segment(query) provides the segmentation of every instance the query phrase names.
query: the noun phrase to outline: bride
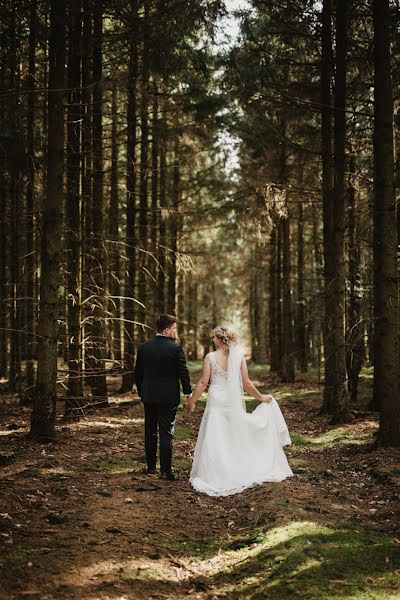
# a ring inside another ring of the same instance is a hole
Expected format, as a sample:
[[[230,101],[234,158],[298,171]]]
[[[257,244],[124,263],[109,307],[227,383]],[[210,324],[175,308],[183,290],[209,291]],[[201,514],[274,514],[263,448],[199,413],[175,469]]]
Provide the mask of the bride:
[[[213,341],[217,351],[208,353],[204,360],[202,375],[192,395],[186,403],[186,408],[192,412],[197,401],[205,390],[209,382],[208,398],[199,431],[189,480],[194,489],[212,496],[226,496],[240,492],[244,489],[263,482],[277,482],[293,475],[282,446],[291,444],[288,429],[278,404],[272,395],[262,395],[250,380],[243,351],[237,343],[238,337],[234,331],[220,325],[213,330]],[[246,413],[243,389],[261,402],[252,413]]]

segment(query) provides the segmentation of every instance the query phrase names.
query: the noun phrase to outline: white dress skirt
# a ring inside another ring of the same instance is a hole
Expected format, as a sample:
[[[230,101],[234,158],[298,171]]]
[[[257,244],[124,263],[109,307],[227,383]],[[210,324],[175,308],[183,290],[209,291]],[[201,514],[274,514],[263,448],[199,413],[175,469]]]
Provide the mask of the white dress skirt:
[[[277,401],[273,399],[270,403],[261,402],[252,413],[243,412],[239,418],[233,418],[226,384],[227,372],[220,368],[212,351],[209,355],[211,366],[211,376],[207,402],[199,430],[189,481],[195,490],[213,496],[226,496],[240,492],[247,488],[265,482],[279,482],[293,475],[282,446],[292,444],[287,426]]]

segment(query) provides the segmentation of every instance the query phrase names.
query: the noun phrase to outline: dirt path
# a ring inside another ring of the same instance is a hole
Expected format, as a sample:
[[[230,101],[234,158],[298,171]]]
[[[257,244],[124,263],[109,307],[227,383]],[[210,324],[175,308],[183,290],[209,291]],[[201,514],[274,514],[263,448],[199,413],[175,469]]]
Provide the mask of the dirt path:
[[[378,424],[372,416],[357,419],[349,426],[330,428],[325,417],[317,416],[321,391],[313,381],[282,387],[255,368],[253,378],[259,378],[280,402],[294,443],[286,452],[296,476],[278,484],[265,484],[231,497],[212,498],[194,493],[187,480],[202,408],[192,415],[178,411],[174,464],[181,477],[176,483],[141,474],[144,463],[142,436],[142,406],[132,395],[111,396],[111,407],[61,428],[57,442],[43,446],[25,440],[29,411],[3,402],[0,418],[1,447],[0,458],[0,544],[1,554],[0,599],[25,598],[55,599],[66,598],[129,600],[139,598],[183,598],[190,594],[197,598],[327,598],[400,598],[400,563],[399,504],[400,452],[370,447]]]

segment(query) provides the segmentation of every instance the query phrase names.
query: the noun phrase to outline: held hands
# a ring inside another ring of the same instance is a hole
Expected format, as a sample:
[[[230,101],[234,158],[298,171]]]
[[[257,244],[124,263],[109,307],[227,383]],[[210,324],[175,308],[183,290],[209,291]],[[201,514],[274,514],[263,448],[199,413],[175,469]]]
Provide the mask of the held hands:
[[[191,395],[187,396],[187,400],[185,404],[185,407],[190,413],[194,411],[195,403],[194,401],[193,403],[193,394],[189,394]]]
[[[262,399],[261,402],[264,402],[269,403],[273,400],[273,396],[271,395],[262,395]]]

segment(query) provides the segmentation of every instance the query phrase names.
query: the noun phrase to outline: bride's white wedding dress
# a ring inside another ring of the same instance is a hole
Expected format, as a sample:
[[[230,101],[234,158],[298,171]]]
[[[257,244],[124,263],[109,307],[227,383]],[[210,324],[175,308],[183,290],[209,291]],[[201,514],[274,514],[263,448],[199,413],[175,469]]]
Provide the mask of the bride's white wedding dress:
[[[270,403],[261,402],[251,414],[246,412],[240,368],[244,352],[236,346],[232,346],[229,352],[227,372],[220,368],[212,351],[209,355],[211,365],[211,376],[207,402],[200,427],[189,481],[195,490],[214,496],[226,496],[240,492],[249,487],[264,482],[277,482],[293,475],[282,446],[290,445],[291,441],[287,426],[277,401],[273,399]]]

